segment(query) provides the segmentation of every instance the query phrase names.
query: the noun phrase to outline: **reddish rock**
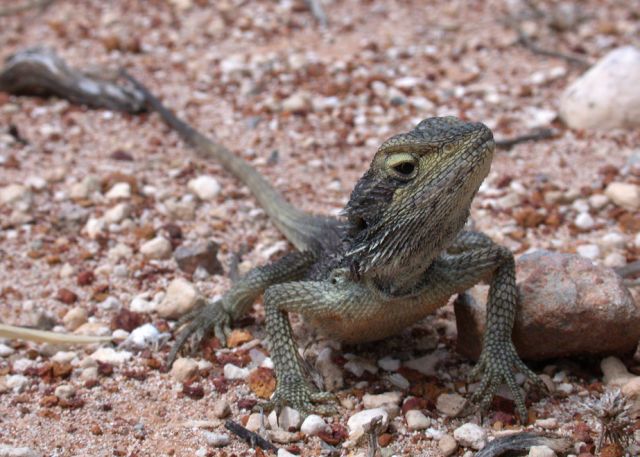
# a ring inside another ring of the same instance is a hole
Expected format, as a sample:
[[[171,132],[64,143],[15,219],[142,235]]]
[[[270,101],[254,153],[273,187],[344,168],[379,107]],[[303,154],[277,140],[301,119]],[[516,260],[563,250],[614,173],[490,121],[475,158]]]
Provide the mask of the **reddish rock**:
[[[181,246],[175,250],[174,257],[180,269],[186,273],[193,274],[199,266],[205,269],[210,275],[220,274],[224,271],[217,257],[218,245],[211,241],[201,243],[185,246]]]
[[[628,353],[634,350],[640,337],[640,309],[618,275],[612,269],[595,265],[588,259],[575,255],[538,251],[520,257],[517,263],[517,274],[520,302],[513,335],[517,351],[524,359],[541,359],[590,354]],[[458,332],[457,348],[460,353],[475,360],[479,356],[486,317],[486,286],[477,286],[467,295],[470,299],[456,300],[455,309]]]
[[[66,304],[71,304],[75,303],[78,299],[78,295],[68,289],[64,288],[60,288],[62,289],[59,289],[56,295],[56,299]]]

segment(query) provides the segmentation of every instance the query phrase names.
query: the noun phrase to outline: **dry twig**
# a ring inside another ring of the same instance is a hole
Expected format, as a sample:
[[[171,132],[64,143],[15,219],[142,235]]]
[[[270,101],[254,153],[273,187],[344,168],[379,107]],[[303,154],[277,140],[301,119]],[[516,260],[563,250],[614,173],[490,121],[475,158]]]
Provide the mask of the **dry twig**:
[[[259,447],[265,450],[276,452],[278,451],[278,448],[268,441],[263,438],[259,435],[247,429],[238,423],[228,419],[225,423],[225,428],[239,437],[245,441],[253,447]]]
[[[537,141],[549,139],[553,138],[557,136],[557,132],[551,129],[540,129],[534,132],[514,137],[495,141],[496,147],[500,149],[505,149],[507,150],[516,145],[521,143],[533,141]]]

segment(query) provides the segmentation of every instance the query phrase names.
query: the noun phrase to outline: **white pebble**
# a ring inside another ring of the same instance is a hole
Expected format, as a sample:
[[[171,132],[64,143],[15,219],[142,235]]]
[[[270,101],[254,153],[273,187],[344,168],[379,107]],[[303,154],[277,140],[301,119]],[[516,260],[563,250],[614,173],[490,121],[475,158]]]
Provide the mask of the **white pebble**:
[[[624,248],[626,244],[625,238],[622,234],[615,232],[611,232],[606,234],[602,237],[601,242],[602,246],[608,249],[620,248]]]
[[[188,182],[188,187],[199,199],[204,200],[209,200],[217,196],[220,192],[221,188],[218,182],[213,176],[200,176]]]
[[[132,208],[128,203],[121,202],[123,203],[119,203],[105,212],[102,219],[109,224],[116,224],[120,222],[126,218],[131,214]]]
[[[253,432],[257,432],[260,430],[262,423],[262,418],[260,413],[252,413],[249,417],[245,426],[247,429]],[[265,423],[265,427],[266,429],[266,425]]]
[[[131,333],[127,339],[134,345],[139,347],[152,346],[158,343],[161,335],[157,328],[151,323],[147,323],[143,325],[134,329]]]
[[[401,374],[397,373],[393,373],[389,375],[388,375],[387,379],[396,387],[397,387],[402,390],[406,390],[409,389],[410,385],[409,381],[403,376]]]
[[[381,424],[381,428],[386,431],[389,421],[389,416],[386,410],[382,408],[378,408],[374,409],[366,409],[356,413],[349,418],[347,424],[349,431],[349,436],[350,440],[354,441],[364,434],[364,427],[370,424],[372,420],[378,417],[382,417]]]
[[[487,434],[483,428],[476,424],[471,423],[467,423],[454,430],[454,439],[463,446],[478,450],[482,449],[486,443]]]
[[[162,236],[158,236],[142,244],[140,251],[144,256],[150,259],[166,259],[170,257],[172,253],[172,247],[171,242]]]
[[[397,371],[400,367],[400,360],[389,357],[385,357],[383,358],[382,358],[377,361],[377,365],[382,369],[386,371]]]
[[[242,368],[232,364],[228,363],[224,366],[223,370],[225,378],[232,380],[235,379],[246,379],[250,372],[250,370],[246,368]]]
[[[13,375],[9,375],[5,377],[6,386],[14,391],[14,393],[21,393],[28,383],[29,379],[25,376],[18,374]]]
[[[611,268],[614,267],[621,267],[627,265],[627,260],[625,256],[619,252],[613,252],[608,254],[603,261],[604,265]]]
[[[54,392],[55,396],[61,399],[65,400],[69,400],[75,396],[76,391],[74,387],[69,384],[62,384],[57,386]]]
[[[585,212],[578,214],[575,220],[575,226],[583,230],[588,230],[593,228],[595,224],[594,220],[589,213]]]
[[[88,312],[85,308],[81,307],[74,307],[67,312],[63,318],[63,322],[66,329],[70,331],[74,331],[82,325],[87,322],[88,318]]]
[[[74,360],[77,356],[77,353],[73,351],[57,351],[51,358],[52,362],[63,363],[69,363]]]
[[[595,195],[590,196],[588,200],[590,207],[594,209],[595,210],[599,210],[603,208],[608,204],[610,200],[609,199],[606,195],[602,194],[593,194]]]
[[[458,444],[454,438],[450,434],[445,434],[439,439],[438,446],[444,457],[448,457],[454,454],[458,448]]]
[[[97,350],[90,356],[96,360],[103,363],[108,363],[116,365],[120,365],[129,360],[130,360],[133,354],[128,351],[116,351],[115,349],[108,347],[102,347]]]
[[[95,239],[100,234],[106,231],[106,223],[102,219],[92,218],[89,218],[85,225],[84,230],[91,239]]]
[[[182,278],[175,278],[169,285],[163,300],[157,307],[157,311],[160,317],[173,319],[178,318],[185,314],[193,308],[197,301],[199,295],[195,286],[188,281]]]
[[[108,251],[107,256],[112,262],[117,262],[122,259],[128,259],[132,256],[133,252],[131,248],[123,243],[119,243]]]
[[[626,209],[632,211],[640,209],[640,186],[634,184],[619,182],[612,182],[606,187],[605,194],[613,203]]]
[[[402,398],[402,392],[393,391],[375,395],[371,394],[365,394],[363,397],[363,405],[365,409],[381,408],[388,404],[395,405],[399,405]]]
[[[597,245],[593,244],[587,244],[585,245],[581,245],[576,248],[577,254],[581,256],[589,259],[594,260],[600,257],[600,249]]]
[[[535,425],[545,429],[549,429],[552,430],[557,428],[558,424],[557,419],[553,418],[545,418],[543,419],[539,419],[535,421]]]
[[[119,182],[113,185],[113,186],[105,195],[106,198],[111,200],[120,199],[126,199],[131,197],[131,187],[129,183],[123,182]]]
[[[301,425],[300,429],[305,435],[310,436],[314,436],[320,433],[329,431],[330,428],[323,418],[317,415],[312,414],[307,417]]]
[[[15,350],[9,346],[8,346],[5,344],[0,343],[0,357],[7,357],[11,355],[15,352]]]
[[[215,447],[222,447],[227,446],[230,442],[230,438],[228,434],[222,433],[217,433],[209,432],[205,431],[204,434],[206,441],[211,445]]]
[[[155,311],[157,305],[155,302],[147,300],[148,295],[144,294],[140,294],[133,298],[129,306],[130,310],[134,312],[141,313],[149,313]]]
[[[427,428],[431,425],[431,420],[419,410],[410,410],[406,412],[405,417],[409,430],[414,431],[419,430],[423,430]]]
[[[529,457],[556,457],[557,455],[552,449],[546,446],[532,446],[529,451],[528,456]]]
[[[179,382],[183,382],[195,375],[198,370],[198,366],[197,362],[192,359],[188,358],[183,358],[181,357],[176,360],[172,366],[170,374],[175,380]]]

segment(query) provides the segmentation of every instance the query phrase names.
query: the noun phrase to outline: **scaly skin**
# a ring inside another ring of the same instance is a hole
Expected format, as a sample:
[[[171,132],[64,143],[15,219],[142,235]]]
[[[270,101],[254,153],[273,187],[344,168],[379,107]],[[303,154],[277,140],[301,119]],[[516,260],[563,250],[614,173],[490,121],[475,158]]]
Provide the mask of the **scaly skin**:
[[[331,397],[315,390],[307,379],[291,330],[288,313],[299,313],[309,323],[331,337],[351,343],[380,339],[398,332],[446,304],[452,295],[459,294],[481,281],[489,281],[488,318],[482,354],[472,374],[481,376],[481,384],[471,400],[486,409],[501,383],[506,383],[514,396],[519,414],[525,421],[526,411],[524,399],[515,379],[514,369],[522,372],[540,387],[540,379],[518,358],[511,337],[517,304],[514,260],[511,253],[482,234],[463,230],[472,200],[489,170],[494,150],[493,134],[484,124],[467,122],[451,117],[425,119],[409,132],[392,137],[379,148],[368,170],[356,185],[341,219],[307,215],[292,207],[252,168],[221,145],[212,142],[173,115],[139,83],[132,79],[156,111],[202,154],[214,157],[249,186],[275,223],[301,252],[287,256],[270,265],[252,270],[229,290],[220,301],[208,303],[183,319],[187,325],[170,353],[169,364],[188,340],[196,341],[212,331],[223,340],[232,322],[245,314],[255,300],[263,293],[268,335],[278,383],[273,398],[266,406],[289,405],[305,413],[331,413],[332,406],[316,404]]]

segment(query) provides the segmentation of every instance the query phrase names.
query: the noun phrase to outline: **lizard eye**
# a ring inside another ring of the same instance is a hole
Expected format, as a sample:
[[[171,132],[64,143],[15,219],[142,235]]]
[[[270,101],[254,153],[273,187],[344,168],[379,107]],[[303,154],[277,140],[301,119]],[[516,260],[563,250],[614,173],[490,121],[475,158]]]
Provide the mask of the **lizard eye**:
[[[408,180],[414,178],[417,172],[418,166],[417,159],[412,154],[406,153],[402,153],[389,156],[386,160],[386,165],[391,175],[404,180]]]

